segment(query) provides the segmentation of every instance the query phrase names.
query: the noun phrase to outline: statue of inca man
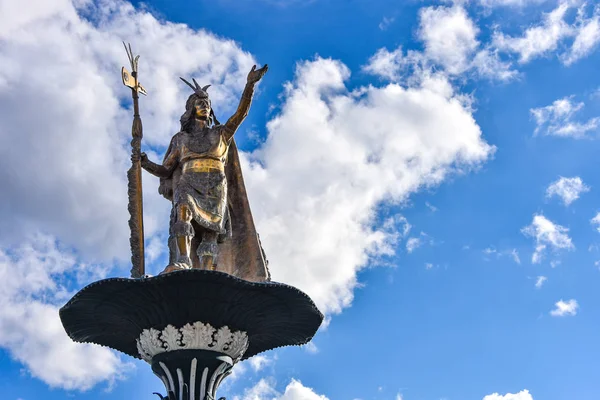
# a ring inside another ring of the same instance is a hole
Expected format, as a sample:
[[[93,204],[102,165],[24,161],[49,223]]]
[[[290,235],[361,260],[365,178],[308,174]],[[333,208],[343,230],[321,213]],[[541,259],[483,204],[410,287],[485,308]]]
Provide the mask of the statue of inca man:
[[[162,273],[194,268],[222,271],[250,281],[269,281],[269,274],[250,210],[241,172],[237,149],[233,138],[236,131],[247,115],[250,107],[255,85],[267,71],[267,65],[259,69],[254,66],[248,75],[247,82],[236,112],[225,124],[220,124],[215,117],[207,91],[209,85],[201,88],[193,78],[194,85],[180,78],[195,91],[187,100],[185,113],[180,117],[181,131],[174,135],[161,165],[149,161],[145,154],[141,153],[141,165],[148,172],[160,178],[159,193],[172,201],[169,238],[169,264]]]

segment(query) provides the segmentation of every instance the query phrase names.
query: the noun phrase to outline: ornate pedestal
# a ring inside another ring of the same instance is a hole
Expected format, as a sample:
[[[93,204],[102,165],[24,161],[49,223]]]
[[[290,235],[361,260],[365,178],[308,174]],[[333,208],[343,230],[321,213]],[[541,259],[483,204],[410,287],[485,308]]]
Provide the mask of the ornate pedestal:
[[[221,272],[198,270],[185,270],[151,278],[139,279],[112,278],[93,283],[80,291],[59,311],[65,330],[74,341],[94,343],[106,346],[151,363],[153,372],[164,382],[169,400],[211,400],[215,398],[217,388],[236,362],[273,348],[291,345],[301,345],[310,341],[322,322],[323,316],[306,294],[290,286],[278,283],[255,283],[242,280]]]

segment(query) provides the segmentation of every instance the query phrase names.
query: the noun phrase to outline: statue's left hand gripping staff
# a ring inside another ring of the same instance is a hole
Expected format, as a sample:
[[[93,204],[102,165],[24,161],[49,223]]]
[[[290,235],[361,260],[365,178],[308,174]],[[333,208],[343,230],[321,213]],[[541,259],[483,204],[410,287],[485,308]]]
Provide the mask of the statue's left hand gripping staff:
[[[130,45],[124,44],[131,66],[132,71],[130,74],[124,66],[122,69],[122,76],[123,84],[131,89],[133,102],[134,112],[132,130],[132,138],[131,142],[132,150],[131,156],[132,166],[127,172],[128,182],[128,208],[130,215],[129,224],[131,233],[130,236],[130,245],[132,253],[132,261],[131,278],[141,278],[145,276],[144,247],[143,208],[141,166],[141,140],[143,136],[141,119],[139,113],[139,93],[147,95],[146,91],[138,81],[138,65],[139,55],[134,57]]]

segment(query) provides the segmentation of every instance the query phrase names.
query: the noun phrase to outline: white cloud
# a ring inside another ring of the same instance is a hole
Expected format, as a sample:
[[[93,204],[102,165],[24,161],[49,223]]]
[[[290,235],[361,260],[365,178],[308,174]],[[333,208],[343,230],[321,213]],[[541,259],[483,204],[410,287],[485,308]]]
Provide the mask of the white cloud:
[[[326,400],[328,399],[325,395],[320,395],[314,392],[313,389],[303,386],[301,382],[297,380],[292,379],[291,383],[287,386],[283,395],[276,400]]]
[[[504,394],[506,395],[501,395],[498,393],[487,395],[482,399],[485,400],[533,400],[532,396],[528,390],[524,390],[514,394],[510,393]]]
[[[487,247],[489,248],[485,248],[482,252],[484,253],[485,257],[484,257],[486,261],[490,261],[490,259],[486,256],[490,256],[494,254],[495,254],[497,258],[499,258],[503,256],[510,256],[513,260],[515,263],[520,264],[521,262],[520,257],[518,252],[516,248],[499,251],[492,247]]]
[[[42,380],[52,387],[85,390],[104,380],[111,382],[122,377],[131,366],[121,361],[120,357],[110,350],[96,345],[74,343],[68,337],[63,328],[58,315],[59,304],[63,304],[70,294],[66,287],[58,283],[56,277],[95,266],[78,265],[73,255],[58,248],[54,240],[50,237],[37,235],[30,242],[8,252],[0,251],[0,330],[0,345],[8,350],[12,357],[25,365],[32,376]]]
[[[547,0],[478,0],[483,6],[492,8],[493,7],[524,7],[530,5],[536,5],[544,2]]]
[[[559,179],[550,184],[546,191],[546,197],[551,197],[556,196],[560,197],[565,205],[568,206],[580,197],[580,194],[590,191],[590,188],[586,185],[585,185],[580,177],[576,176],[571,178],[560,177]]]
[[[542,132],[547,135],[563,137],[584,138],[588,132],[596,130],[600,124],[600,117],[591,118],[585,122],[579,122],[573,121],[574,115],[584,107],[584,102],[573,103],[573,96],[568,96],[563,98],[556,100],[550,105],[543,107],[529,109],[536,123],[536,127],[534,134]]]
[[[419,38],[424,42],[426,57],[438,64],[444,66],[448,73],[455,75],[468,70],[471,56],[480,45],[476,37],[480,30],[469,17],[465,9],[461,6],[445,7],[423,7],[419,12],[420,20],[420,27],[418,33]]]
[[[412,237],[407,240],[406,244],[406,248],[408,253],[411,253],[416,249],[421,246],[422,242],[420,237]]]
[[[498,51],[489,46],[482,47],[477,38],[479,29],[469,16],[465,8],[458,3],[452,6],[424,7],[419,11],[420,23],[417,37],[423,42],[424,48],[423,52],[408,50],[404,56],[401,46],[390,52],[384,48],[378,51],[363,68],[365,72],[398,82],[411,70],[423,73],[441,68],[446,73],[452,77],[471,72],[475,75],[482,78],[504,81],[510,80],[518,76],[517,72],[511,69],[511,63],[500,59]]]
[[[382,77],[391,81],[400,81],[403,74],[405,73],[410,62],[403,55],[402,47],[399,47],[391,52],[384,48],[379,49],[373,56],[371,56],[367,64],[362,68],[364,72]]]
[[[582,58],[590,54],[597,47],[600,42],[600,6],[597,5],[594,9],[593,14],[590,18],[585,18],[585,10],[586,6],[585,4],[579,8],[577,22],[575,26],[575,38],[569,51],[560,56],[562,60],[567,66]]]
[[[319,351],[319,349],[316,344],[312,341],[301,347],[307,352],[311,354],[317,354]]]
[[[274,400],[279,393],[274,388],[271,381],[265,379],[261,379],[257,384],[250,388],[245,390],[243,396],[233,396],[234,400]]]
[[[434,244],[434,240],[427,234],[425,232],[421,232],[419,236],[417,237],[412,237],[407,240],[406,244],[406,248],[408,253],[411,253],[419,247],[420,247],[425,244],[433,245]]]
[[[516,249],[513,249],[509,251],[510,257],[511,255],[515,263],[520,264],[521,262],[518,252]]]
[[[298,64],[295,80],[287,85],[281,111],[267,125],[269,133],[265,145],[245,160],[244,170],[250,199],[274,280],[292,284],[306,291],[326,313],[336,313],[351,303],[358,270],[367,265],[370,257],[389,250],[388,239],[397,237],[373,224],[376,208],[383,203],[400,203],[420,188],[438,184],[450,173],[459,169],[469,169],[485,161],[494,149],[482,140],[481,132],[473,119],[471,112],[444,76],[431,75],[424,78],[419,86],[409,87],[391,84],[380,87],[361,87],[350,93],[343,82],[349,77],[349,69],[339,61],[319,58]]]
[[[476,71],[478,75],[484,78],[493,79],[501,81],[508,81],[514,79],[519,75],[517,71],[511,68],[512,66],[510,62],[500,60],[499,51],[490,46],[478,51],[473,58],[471,62],[471,67]]]
[[[542,56],[557,49],[559,42],[573,34],[573,29],[564,19],[570,7],[569,2],[563,2],[552,11],[544,15],[542,24],[526,29],[522,37],[510,37],[500,32],[495,33],[493,39],[493,44],[495,48],[519,54],[521,63],[526,63],[537,57]]]
[[[556,317],[571,316],[575,316],[579,307],[578,303],[575,299],[571,299],[565,302],[561,298],[561,300],[555,303],[555,309],[551,310],[550,314]]]
[[[402,394],[400,393],[399,392],[396,396],[396,400],[402,400],[404,399]]]
[[[552,250],[556,251],[565,249],[570,250],[575,249],[571,239],[568,235],[568,229],[552,222],[542,215],[538,214],[533,216],[532,224],[527,226],[522,229],[522,233],[535,239],[535,250],[532,257],[532,263],[537,263],[541,262],[543,253],[548,247]]]
[[[535,287],[538,289],[540,289],[547,280],[547,277],[543,276],[539,276],[536,278]]]
[[[387,30],[391,24],[395,21],[395,18],[393,17],[383,17],[383,18],[379,25],[379,29],[383,31]]]
[[[525,30],[521,36],[515,37],[508,36],[500,32],[495,32],[492,41],[493,47],[504,51],[518,54],[520,63],[526,63],[536,58],[549,55],[555,51],[558,55],[559,59],[567,66],[588,55],[600,44],[600,6],[588,7],[585,2],[577,9],[577,19],[573,23],[566,22],[569,18],[571,9],[582,3],[580,1],[560,1],[557,7],[549,13],[543,14],[542,22]],[[524,1],[512,0],[491,0],[488,2],[499,3],[524,3]]]
[[[253,370],[256,372],[260,371],[267,366],[272,364],[274,360],[271,358],[267,356],[263,355],[258,355],[249,359],[248,362]]]
[[[491,247],[490,247],[483,249],[483,253],[486,255],[490,255],[498,253],[497,252],[497,250]]]
[[[428,202],[425,203],[425,204],[427,208],[429,208],[432,213],[436,212],[437,210],[438,212],[438,208],[437,207],[433,205]]]
[[[234,396],[234,400],[328,400],[327,396],[320,395],[314,392],[314,390],[305,386],[299,381],[295,379],[292,379],[285,389],[284,393],[279,393],[274,387],[274,383],[272,380],[262,379],[252,388],[246,390],[242,396]]]
[[[597,231],[600,232],[600,212],[598,212],[590,221],[591,224],[596,226]]]

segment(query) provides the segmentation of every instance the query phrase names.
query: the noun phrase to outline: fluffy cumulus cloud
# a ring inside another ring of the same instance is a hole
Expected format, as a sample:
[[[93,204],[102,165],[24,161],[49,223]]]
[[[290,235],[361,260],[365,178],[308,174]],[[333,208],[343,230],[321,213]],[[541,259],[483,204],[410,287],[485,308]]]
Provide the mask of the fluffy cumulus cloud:
[[[398,81],[401,79],[408,62],[404,56],[401,46],[391,52],[384,48],[380,49],[370,58],[368,63],[362,68],[366,72],[393,81]]]
[[[543,15],[541,22],[528,28],[519,36],[510,36],[498,31],[494,33],[493,46],[502,51],[518,55],[520,63],[527,63],[536,58],[556,53],[565,65],[569,65],[591,53],[600,44],[600,7],[576,1],[559,1],[555,9]],[[525,3],[525,1],[514,0],[490,0],[489,3]],[[570,16],[576,7],[577,16],[574,21],[570,21]]]
[[[280,111],[268,124],[268,138],[262,147],[246,157],[245,173],[251,204],[270,263],[273,279],[293,284],[308,292],[325,313],[338,312],[350,304],[357,281],[356,273],[367,265],[369,258],[392,253],[398,230],[405,229],[404,222],[395,230],[374,224],[377,207],[383,203],[400,203],[420,188],[439,184],[450,173],[475,167],[487,159],[493,150],[483,139],[469,107],[443,75],[429,75],[422,77],[419,85],[406,87],[396,84],[348,89],[345,83],[351,73],[345,65],[335,60],[318,58],[298,65],[294,81],[287,84]]]
[[[586,185],[585,185],[580,177],[576,176],[571,178],[560,177],[558,180],[550,184],[546,191],[546,197],[552,197],[556,196],[560,198],[565,205],[568,206],[580,197],[581,194],[589,191],[591,189]]]
[[[579,308],[579,304],[575,299],[571,299],[567,301],[565,301],[561,300],[555,303],[555,308],[549,312],[550,314],[555,317],[572,316],[576,315]]]
[[[293,378],[282,393],[280,393],[275,389],[273,380],[261,379],[256,385],[251,388],[246,390],[242,396],[233,396],[234,400],[329,400],[326,396],[315,393],[313,389],[305,386],[299,381]]]
[[[511,37],[499,32],[495,34],[494,41],[495,47],[518,54],[520,63],[527,63],[532,59],[552,51],[556,50],[560,41],[572,34],[572,27],[565,21],[565,17],[570,7],[569,3],[565,2],[549,13],[544,15],[543,20],[540,24],[529,28],[519,37]]]
[[[485,396],[482,400],[533,400],[533,397],[528,390],[524,390],[517,393],[508,393],[504,395],[497,393],[490,394]]]
[[[480,43],[476,39],[479,29],[469,17],[465,9],[460,6],[446,7],[441,6],[437,7],[427,7],[420,10],[420,28],[417,34],[424,44],[426,56],[438,64],[443,65],[450,74],[460,74],[468,68],[470,55],[476,50]]]
[[[529,109],[536,124],[534,135],[541,134],[563,137],[585,138],[588,132],[596,130],[600,124],[600,117],[593,117],[585,121],[576,121],[576,115],[584,106],[584,102],[575,102],[572,95],[556,100],[550,105],[542,107]]]
[[[128,259],[127,207],[125,173],[128,167],[128,146],[132,110],[123,107],[130,95],[120,82],[120,68],[127,60],[120,40],[133,40],[135,50],[143,54],[140,64],[141,79],[151,95],[142,100],[146,145],[165,144],[178,129],[178,120],[189,89],[178,83],[178,76],[194,76],[202,82],[218,84],[211,93],[220,113],[231,109],[254,59],[232,41],[219,38],[205,31],[194,31],[183,25],[163,22],[121,0],[81,1],[29,1],[27,8],[15,1],[0,0],[0,118],[0,184],[7,195],[0,197],[0,343],[14,358],[27,366],[30,373],[53,386],[71,389],[86,389],[103,380],[114,380],[122,375],[126,367],[112,352],[90,345],[76,345],[68,339],[58,320],[58,305],[66,301],[65,293],[69,288],[58,284],[86,271],[86,283],[101,276],[116,261]],[[158,197],[156,190],[157,182],[146,180],[145,214],[146,232],[150,242],[148,258],[156,258],[162,251],[153,238],[168,221],[168,202]],[[65,247],[77,251],[72,255],[49,244],[36,233],[49,231]],[[89,261],[102,263],[88,269]],[[86,263],[75,262],[80,256]]]
[[[63,304],[70,294],[67,288],[57,282],[56,277],[77,270],[82,280],[90,274],[95,275],[97,266],[88,266],[77,264],[74,256],[58,247],[56,241],[51,237],[37,235],[31,245],[25,244],[9,252],[0,250],[0,346],[8,349],[12,357],[27,366],[30,374],[44,381],[51,386],[84,390],[103,380],[113,381],[124,376],[129,368],[117,355],[108,349],[88,344],[77,344],[71,341],[64,332],[58,314],[58,304]]]
[[[365,72],[394,81],[404,80],[408,72],[416,65],[420,68],[442,70],[451,77],[461,77],[482,78],[499,81],[509,81],[519,77],[519,72],[512,67],[515,54],[520,64],[525,64],[537,58],[556,54],[565,65],[569,65],[587,56],[597,49],[600,42],[600,7],[576,1],[560,1],[552,11],[542,14],[541,20],[523,30],[520,34],[510,35],[502,32],[501,27],[494,26],[490,40],[482,42],[479,38],[480,28],[470,15],[466,6],[468,2],[456,1],[451,5],[428,6],[419,9],[419,26],[416,36],[423,46],[422,51],[414,50],[403,51],[402,46],[391,51],[384,48],[379,50],[363,68]],[[502,6],[517,7],[539,4],[545,0],[479,0],[480,4],[487,8]],[[570,129],[591,129],[590,125],[574,126]]]
[[[420,68],[440,68],[452,78],[466,73],[485,78],[506,81],[517,77],[517,72],[511,69],[510,63],[501,60],[497,50],[488,45],[484,45],[476,38],[480,30],[471,18],[463,5],[456,4],[451,6],[424,7],[419,12],[419,28],[417,34],[418,38],[423,44],[423,52],[410,50],[404,54],[401,47],[394,50],[380,49],[363,69],[367,72],[394,81],[400,81],[404,75],[416,66]]]
[[[522,229],[522,233],[535,239],[535,250],[532,256],[532,263],[540,263],[544,253],[548,248],[553,251],[568,250],[575,249],[571,239],[568,235],[568,229],[560,225],[554,223],[542,215],[538,214],[534,215],[532,223]]]
[[[248,360],[248,362],[253,370],[256,372],[258,372],[270,365],[274,362],[274,359],[264,355],[257,355]]]

